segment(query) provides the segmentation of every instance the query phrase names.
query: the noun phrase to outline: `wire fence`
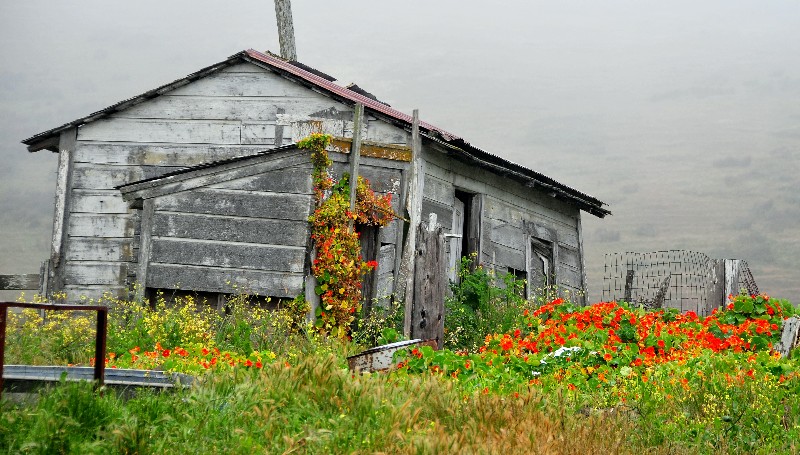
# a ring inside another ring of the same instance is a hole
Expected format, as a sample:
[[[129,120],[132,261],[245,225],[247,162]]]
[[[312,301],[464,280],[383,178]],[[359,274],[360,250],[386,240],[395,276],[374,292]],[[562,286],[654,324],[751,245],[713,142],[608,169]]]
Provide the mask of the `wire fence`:
[[[654,305],[677,309],[682,312],[693,311],[700,315],[708,315],[713,309],[723,304],[727,293],[746,289],[752,294],[758,294],[758,289],[746,262],[739,260],[721,260],[713,259],[702,253],[684,250],[672,250],[646,253],[627,252],[606,254],[602,296],[604,301],[623,300],[648,306]]]

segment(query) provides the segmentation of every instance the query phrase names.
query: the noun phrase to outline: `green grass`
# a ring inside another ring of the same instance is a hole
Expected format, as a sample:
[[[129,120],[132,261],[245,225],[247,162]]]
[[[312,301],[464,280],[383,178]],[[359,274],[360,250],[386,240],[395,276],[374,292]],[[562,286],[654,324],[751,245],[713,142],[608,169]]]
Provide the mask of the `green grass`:
[[[798,453],[800,446],[788,432],[785,440],[758,433],[758,425],[741,426],[716,419],[704,424],[675,422],[675,413],[682,405],[661,402],[648,397],[645,387],[641,396],[625,405],[605,409],[586,395],[569,393],[565,389],[525,390],[518,396],[468,392],[451,379],[437,375],[353,374],[344,367],[342,357],[329,354],[313,354],[291,367],[276,362],[261,370],[235,369],[210,373],[191,389],[169,393],[142,391],[127,399],[108,389],[100,396],[86,383],[66,383],[43,392],[36,404],[18,405],[4,400],[0,406],[0,453],[482,453]],[[796,398],[786,408],[758,413],[762,426],[780,424],[785,412],[798,412]],[[731,398],[734,406],[748,407],[756,396],[750,391],[744,391]]]
[[[465,393],[447,379],[426,375],[404,378],[381,374],[353,375],[341,366],[341,359],[330,355],[310,357],[291,368],[277,363],[259,372],[236,370],[209,375],[193,389],[174,393],[141,392],[127,400],[108,389],[101,396],[94,393],[90,384],[66,383],[43,393],[35,405],[17,405],[4,401],[0,418],[0,446],[5,453],[369,453],[506,453],[513,450],[528,453],[579,453],[586,449],[608,453],[637,452],[625,444],[626,436],[633,430],[633,422],[626,419],[592,416],[567,411],[570,406],[565,397],[546,397],[534,391],[517,398]]]

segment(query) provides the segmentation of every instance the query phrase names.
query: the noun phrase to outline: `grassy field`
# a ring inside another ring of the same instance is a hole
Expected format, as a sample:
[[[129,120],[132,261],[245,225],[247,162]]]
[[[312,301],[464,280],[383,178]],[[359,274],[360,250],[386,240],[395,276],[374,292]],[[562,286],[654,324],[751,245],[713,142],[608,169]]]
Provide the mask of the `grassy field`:
[[[457,345],[438,351],[423,349],[405,351],[396,358],[399,367],[388,373],[354,374],[346,368],[346,357],[364,348],[357,342],[381,325],[391,325],[391,313],[373,319],[374,327],[358,327],[352,341],[326,337],[302,324],[290,305],[267,311],[250,306],[244,301],[232,302],[230,314],[220,314],[190,300],[150,309],[136,303],[113,300],[108,367],[147,367],[192,373],[199,379],[192,388],[165,393],[143,391],[124,397],[109,389],[97,395],[90,384],[63,384],[42,392],[33,403],[0,402],[0,453],[657,453],[800,453],[800,359],[782,359],[769,351],[783,319],[797,310],[789,302],[760,296],[736,296],[727,309],[707,319],[665,311],[648,312],[619,303],[602,303],[580,308],[562,300],[527,302],[489,291],[486,297],[496,304],[491,312],[474,314],[499,323],[476,350]],[[24,314],[15,316],[9,331],[9,362],[90,364],[92,334],[89,315],[65,319]],[[450,310],[467,301],[448,302]]]

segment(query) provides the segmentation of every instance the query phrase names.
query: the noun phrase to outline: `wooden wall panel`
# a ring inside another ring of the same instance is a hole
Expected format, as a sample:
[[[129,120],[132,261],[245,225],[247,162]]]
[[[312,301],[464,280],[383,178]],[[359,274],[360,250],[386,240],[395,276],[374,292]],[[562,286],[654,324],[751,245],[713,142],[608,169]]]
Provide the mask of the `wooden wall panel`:
[[[154,217],[152,236],[190,238],[204,240],[216,240],[226,242],[237,242],[293,246],[306,246],[309,234],[308,222],[301,220],[279,220],[243,217],[215,216],[203,214],[192,214],[173,212],[156,212]]]
[[[228,189],[249,191],[272,192],[306,194],[312,194],[311,165],[299,166],[261,173],[257,175],[210,185],[209,188],[220,189]]]
[[[91,165],[120,165],[143,166],[172,166],[185,167],[242,156],[252,155],[264,150],[264,146],[242,145],[205,145],[201,146],[181,144],[145,144],[100,142],[96,143],[86,142],[81,142],[75,154],[75,163],[87,163]],[[130,183],[136,179],[128,181],[122,183]]]
[[[305,251],[304,247],[286,247],[270,245],[247,244],[216,241],[200,241],[188,239],[172,239],[163,237],[157,238],[153,236],[150,257],[151,263],[157,263],[191,265],[225,268],[264,270],[294,273],[303,273]]]
[[[303,276],[299,274],[292,274],[254,270],[205,267],[198,267],[152,263],[149,268],[146,285],[151,288],[182,289],[210,292],[226,293],[249,292],[256,290],[271,290],[269,296],[280,297],[295,297],[303,291]],[[262,291],[259,295],[265,295]]]
[[[238,72],[224,71],[216,73],[170,92],[170,96],[202,96],[225,97],[303,97],[316,98],[316,93],[296,83],[285,79],[263,69],[263,72]]]
[[[78,131],[78,141],[85,141],[157,143],[196,144],[241,144],[242,128],[240,122],[224,121],[188,120],[161,120],[115,118],[99,120],[83,126]]]
[[[123,199],[119,191],[113,190],[91,190],[75,189],[72,193],[72,201],[70,209],[71,213],[80,213],[99,214],[103,213],[114,214],[127,214],[129,210],[128,205]]]
[[[70,237],[106,237],[110,238],[121,237],[132,237],[134,232],[134,219],[132,215],[124,214],[80,214],[72,213],[69,218],[68,230]]]
[[[70,240],[70,248],[66,255],[67,261],[93,261],[126,262],[134,259],[133,243],[133,239],[129,238],[106,238],[84,237],[72,237]]]
[[[302,195],[279,193],[274,193],[267,197],[262,194],[251,192],[198,189],[156,198],[156,210],[164,211],[226,215],[245,217],[266,218],[293,220],[307,220],[312,198],[308,195]]]
[[[75,164],[73,171],[73,189],[111,189],[124,184],[154,177],[183,168],[184,167],[164,166],[142,166],[120,165],[93,164],[83,162]]]
[[[86,262],[66,262],[64,274],[64,285],[83,285],[87,284],[102,285],[117,285],[124,284],[127,273],[127,263],[117,262],[100,262],[96,263]]]

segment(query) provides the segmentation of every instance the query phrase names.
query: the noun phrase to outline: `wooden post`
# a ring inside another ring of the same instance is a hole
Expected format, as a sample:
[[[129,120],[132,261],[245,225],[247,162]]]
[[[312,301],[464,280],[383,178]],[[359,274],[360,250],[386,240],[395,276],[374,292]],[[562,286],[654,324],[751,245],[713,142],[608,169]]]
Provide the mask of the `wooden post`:
[[[419,111],[414,108],[412,116],[412,161],[406,203],[406,207],[409,214],[409,225],[407,238],[403,250],[403,261],[400,276],[405,277],[405,282],[402,286],[405,306],[404,335],[410,338],[411,332],[412,308],[414,297],[414,283],[415,275],[414,271],[415,265],[414,258],[415,254],[417,229],[420,223],[422,204],[422,193],[424,189],[424,164],[422,159],[421,140],[419,129]]]
[[[137,284],[135,298],[139,302],[143,302],[147,297],[146,289],[147,285],[147,277],[150,259],[152,227],[153,220],[155,212],[155,204],[154,199],[150,198],[143,201],[143,207],[141,213],[139,253],[136,275]],[[150,302],[152,308],[156,302]]]
[[[65,245],[68,235],[67,231],[69,222],[70,206],[70,200],[72,189],[72,177],[74,161],[74,155],[77,139],[77,127],[61,132],[59,140],[59,159],[56,183],[56,189],[54,213],[54,219],[51,248],[49,285],[52,290],[63,290],[64,268],[64,257]]]
[[[633,281],[635,273],[636,272],[632,269],[627,270],[626,279],[625,285],[624,296],[623,300],[628,303],[632,303],[632,293]]]
[[[23,274],[19,275],[0,275],[0,290],[35,290],[39,288],[40,284],[40,275],[34,274]]]
[[[665,301],[672,275],[670,274],[662,281],[656,294],[653,301],[653,308],[658,309],[662,309]]]
[[[445,292],[446,262],[445,238],[442,226],[433,222],[428,225],[422,223],[418,225],[415,252],[414,285],[413,290],[413,307],[411,320],[411,338],[425,340],[436,339],[437,347],[441,349],[443,341],[444,305]]]
[[[359,174],[359,166],[361,142],[361,125],[363,117],[363,104],[357,102],[354,109],[353,126],[353,134],[352,143],[350,151],[349,163],[350,185],[350,212],[354,214],[356,210],[357,188],[357,182]],[[349,222],[349,228],[352,233],[354,227],[354,222],[351,218]]]
[[[739,286],[739,278],[742,260],[730,259],[724,259],[724,299],[729,295],[738,295],[740,291]]]
[[[291,11],[291,0],[275,0],[275,8],[278,30],[281,57],[290,61],[297,61],[297,56],[296,51],[292,16]]]
[[[781,340],[774,349],[780,353],[783,358],[788,358],[792,349],[796,348],[800,342],[800,319],[796,316],[792,316],[784,321],[783,326]]]
[[[725,293],[725,267],[724,260],[713,260],[713,263],[709,270],[710,277],[708,281],[706,296],[706,304],[705,315],[710,315],[713,310],[722,308],[726,303],[728,294]]]

